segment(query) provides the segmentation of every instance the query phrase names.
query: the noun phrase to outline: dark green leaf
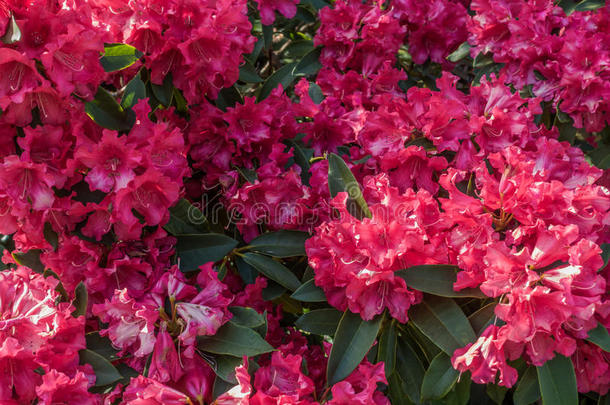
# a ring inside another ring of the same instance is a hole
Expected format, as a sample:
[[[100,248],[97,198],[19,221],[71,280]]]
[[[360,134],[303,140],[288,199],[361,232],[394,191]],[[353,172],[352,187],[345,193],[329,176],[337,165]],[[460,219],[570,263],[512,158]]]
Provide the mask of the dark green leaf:
[[[610,169],[610,145],[606,145],[602,144],[597,147],[587,154],[588,157],[595,166],[603,170]]]
[[[124,69],[134,64],[143,54],[134,47],[130,45],[118,43],[104,44],[104,54],[100,60],[102,66],[106,72],[112,72]]]
[[[354,216],[358,218],[367,217],[371,216],[368,206],[363,196],[359,185],[351,171],[342,158],[332,152],[328,158],[329,166],[328,181],[331,197],[335,197],[340,192],[348,192],[348,211]]]
[[[422,400],[433,399],[438,399],[444,397],[452,388],[456,382],[459,376],[459,372],[452,367],[451,362],[451,358],[445,353],[441,352],[433,359],[424,376],[421,390],[421,396]]]
[[[435,402],[441,403],[438,405],[466,405],[470,403],[471,379],[469,378],[463,378],[455,384],[453,388],[442,400],[432,401],[432,404],[436,405]]]
[[[310,82],[308,93],[310,97],[314,103],[319,105],[324,99],[325,97],[319,85],[314,82]]]
[[[294,299],[303,302],[324,302],[327,300],[323,290],[319,287],[316,286],[314,281],[315,280],[311,279],[300,286],[290,297]]]
[[[421,394],[421,388],[425,371],[424,367],[412,346],[404,339],[400,339],[397,341],[396,352],[396,360],[395,373],[398,373],[404,384],[402,389],[403,389],[410,400],[415,403],[419,403]]]
[[[487,396],[493,400],[496,404],[501,405],[504,401],[504,399],[508,390],[506,387],[504,387],[494,384],[488,384],[486,388],[486,392]]]
[[[487,326],[489,326],[493,320],[495,316],[494,310],[495,310],[496,303],[490,303],[471,314],[468,319],[474,331],[477,336],[481,334]]]
[[[409,398],[406,392],[406,384],[397,372],[387,377],[388,383],[388,395],[391,404],[396,405],[410,405],[415,404]]]
[[[217,376],[214,381],[214,383],[212,393],[214,399],[218,398],[221,395],[233,388],[233,384],[229,383],[221,378],[222,377]]]
[[[587,340],[593,343],[599,347],[606,352],[610,352],[610,336],[607,329],[599,322],[597,327],[589,331]]]
[[[85,104],[85,112],[94,122],[103,127],[108,129],[120,131],[129,131],[135,119],[129,116],[125,110],[119,105],[111,94],[100,86],[98,89],[94,99],[86,103]]]
[[[237,270],[244,283],[249,284],[254,284],[258,275],[258,271],[251,266],[247,263],[240,257],[236,255],[235,259],[235,263],[237,267]]]
[[[175,236],[183,234],[191,234],[204,233],[209,231],[208,223],[207,219],[199,209],[187,200],[183,198],[174,206],[169,209],[170,213],[170,218],[167,224],[163,228],[169,233]]]
[[[136,75],[125,87],[121,102],[121,106],[125,109],[130,108],[137,104],[138,101],[146,98],[146,87],[144,83],[141,79],[139,75]]]
[[[596,10],[605,6],[606,4],[606,0],[585,0],[581,2],[575,7],[575,11],[591,11]]]
[[[253,309],[248,307],[232,306],[234,307],[229,307],[229,311],[233,314],[233,316],[230,321],[239,325],[244,326],[250,328],[255,328],[262,325],[266,322],[265,318],[260,314]]]
[[[151,82],[151,88],[154,95],[160,103],[167,107],[171,105],[173,98],[173,91],[174,87],[172,83],[172,78],[170,73],[164,79],[162,84],[160,85]]]
[[[246,253],[243,257],[244,261],[252,266],[262,274],[286,288],[292,291],[296,290],[301,286],[299,279],[286,267],[277,261],[267,256],[254,253]]]
[[[458,305],[452,299],[434,296],[425,295],[424,299],[421,304],[415,305],[409,312],[409,317],[419,330],[447,354],[451,356],[456,349],[463,347],[476,339],[474,332],[468,320]]]
[[[394,371],[396,362],[397,342],[397,333],[395,324],[392,322],[387,324],[383,329],[378,341],[377,362],[384,362],[385,375],[388,376]]]
[[[218,261],[222,259],[237,246],[238,242],[226,235],[214,233],[208,233],[206,234],[193,234],[179,235],[177,238],[177,243],[176,247],[178,255],[180,259],[180,269],[184,272],[195,271],[200,266],[206,263]]]
[[[90,364],[95,372],[96,378],[95,386],[97,387],[111,384],[121,379],[122,375],[118,371],[110,362],[99,354],[93,351],[86,349],[84,349],[79,351],[80,364]]]
[[[230,355],[236,357],[249,356],[254,356],[272,351],[273,347],[266,342],[258,333],[249,328],[229,322],[222,325],[215,335],[211,336],[198,336],[198,348],[203,351],[218,354]]]
[[[106,337],[100,336],[98,332],[90,332],[85,335],[87,349],[95,352],[105,358],[112,361],[118,358],[116,355],[119,351],[112,347],[112,342]]]
[[[219,355],[208,358],[208,356],[203,356],[204,359],[210,366],[213,369],[217,376],[221,378],[225,381],[233,385],[237,384],[237,380],[235,376],[235,368],[242,364],[243,360],[241,359],[243,358],[224,355]]]
[[[526,370],[521,377],[518,383],[515,391],[513,395],[513,401],[515,405],[529,405],[539,400],[541,395],[538,380],[537,372],[535,367],[531,366],[526,369]]]
[[[282,296],[286,291],[284,287],[273,281],[269,280],[267,283],[267,287],[263,288],[262,295],[263,300],[268,301],[272,301]]]
[[[329,385],[333,385],[350,375],[353,370],[358,366],[371,347],[377,336],[382,320],[382,316],[378,316],[374,319],[370,321],[364,321],[359,314],[353,314],[347,309],[341,319],[337,328],[332,348],[329,357],[327,367],[327,380]]]
[[[311,156],[308,157],[303,149],[298,143],[290,139],[285,141],[287,145],[293,148],[293,157],[296,164],[301,168],[301,172],[300,176],[303,184],[309,185],[309,180],[311,176],[310,169],[310,165],[309,160]]]
[[[75,309],[72,313],[72,316],[77,317],[86,315],[86,313],[88,302],[88,293],[85,284],[81,281],[76,287],[74,292],[75,298],[73,302]]]
[[[602,250],[602,254],[601,255],[604,262],[603,266],[598,270],[601,270],[607,266],[610,259],[610,243],[605,243],[601,245],[600,246]]]
[[[266,79],[261,89],[258,98],[258,102],[268,97],[275,88],[281,85],[284,90],[291,85],[296,78],[293,74],[293,70],[298,63],[295,62],[285,65],[276,71],[270,76]]]
[[[263,81],[263,80],[258,74],[255,68],[252,64],[245,60],[245,63],[240,67],[239,72],[239,80],[246,83],[259,83]]]
[[[471,46],[467,43],[469,42],[463,42],[454,52],[447,56],[447,60],[451,62],[457,62],[462,59],[468,56],[470,52]]]
[[[315,334],[322,335],[333,336],[335,332],[343,314],[339,311],[333,308],[325,308],[323,309],[313,310],[302,315],[295,323],[296,327],[304,331]]]
[[[267,50],[272,49],[273,41],[273,25],[262,25],[263,38],[264,42],[264,46],[265,50]]]
[[[215,103],[217,107],[224,111],[226,111],[228,107],[233,107],[237,104],[243,104],[244,102],[243,98],[238,89],[233,84],[233,86],[222,89],[219,93]]]
[[[313,41],[307,40],[297,40],[299,41],[294,41],[286,48],[285,53],[286,56],[295,59],[300,59],[304,56],[309,52],[314,49]]]
[[[537,368],[538,378],[543,405],[573,405],[578,403],[578,396],[576,380],[574,369],[572,362],[569,358],[556,354],[554,358]]]
[[[319,61],[320,56],[322,47],[317,47],[305,55],[298,63],[294,68],[292,75],[297,76],[314,75],[321,69],[322,65]]]
[[[56,251],[58,246],[58,234],[54,231],[50,222],[45,222],[43,232],[44,237],[47,242],[52,246],[54,251]]]
[[[459,267],[451,265],[420,265],[415,266],[395,272],[396,275],[404,279],[408,286],[415,289],[438,296],[449,297],[464,297],[487,298],[479,289],[469,288],[458,291],[454,291],[453,286],[456,281],[456,275]]]
[[[263,253],[272,256],[282,258],[297,256],[304,256],[306,255],[304,243],[306,239],[308,239],[310,235],[306,232],[286,230],[279,230],[281,231],[265,233],[252,240],[249,244],[250,250]]]
[[[42,251],[39,249],[32,249],[24,253],[22,252],[13,252],[12,256],[16,263],[20,265],[25,266],[29,268],[38,273],[43,273],[44,269],[44,266],[40,260],[40,255]]]
[[[5,34],[3,35],[1,39],[3,43],[8,45],[13,44],[21,40],[22,34],[13,14],[11,12],[11,17],[9,23],[6,28]]]
[[[330,6],[330,3],[329,3],[324,0],[303,0],[299,3],[302,4],[308,4],[312,6],[317,10],[319,10],[325,7]]]

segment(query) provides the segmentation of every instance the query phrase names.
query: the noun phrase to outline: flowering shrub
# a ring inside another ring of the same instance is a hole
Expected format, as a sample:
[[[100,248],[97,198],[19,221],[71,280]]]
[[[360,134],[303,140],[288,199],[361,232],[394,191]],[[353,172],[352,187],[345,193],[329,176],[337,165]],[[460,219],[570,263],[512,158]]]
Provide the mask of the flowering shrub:
[[[601,404],[610,402],[610,176],[610,6],[596,0],[391,0],[384,2],[346,0],[259,0],[173,1],[116,0],[6,1],[0,6],[0,248],[0,404],[255,404],[451,404],[488,403]]]

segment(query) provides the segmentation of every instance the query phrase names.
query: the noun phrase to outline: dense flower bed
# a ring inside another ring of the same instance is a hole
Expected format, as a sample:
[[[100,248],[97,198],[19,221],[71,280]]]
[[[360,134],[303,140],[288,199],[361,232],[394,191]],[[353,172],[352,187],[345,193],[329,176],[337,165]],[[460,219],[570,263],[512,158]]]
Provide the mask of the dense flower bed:
[[[402,404],[533,403],[541,399],[546,404],[608,403],[610,386],[610,170],[610,6],[595,0],[391,0],[381,3],[357,0],[165,0],[65,0],[0,1],[0,248],[0,404]]]

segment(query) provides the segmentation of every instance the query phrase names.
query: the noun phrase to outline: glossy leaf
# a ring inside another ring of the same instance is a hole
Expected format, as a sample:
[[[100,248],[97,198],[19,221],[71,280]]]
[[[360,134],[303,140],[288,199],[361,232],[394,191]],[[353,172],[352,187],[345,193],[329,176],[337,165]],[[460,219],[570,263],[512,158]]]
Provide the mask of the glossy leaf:
[[[167,224],[163,228],[169,233],[175,236],[183,234],[195,234],[208,232],[209,230],[207,218],[203,214],[198,208],[185,199],[180,199],[174,206],[169,209],[170,213],[170,218]]]
[[[82,281],[75,287],[75,298],[73,302],[75,309],[72,313],[72,316],[77,317],[86,315],[86,313],[88,302],[88,296],[87,289],[84,283]]]
[[[576,380],[574,369],[572,362],[569,358],[556,354],[554,358],[537,368],[538,379],[543,405],[572,405],[578,403],[578,396]]]
[[[99,87],[94,99],[86,103],[85,104],[85,113],[97,124],[108,129],[120,131],[129,131],[136,117],[128,115],[126,111],[121,107],[110,93],[101,87]]]
[[[311,279],[300,286],[290,297],[294,299],[303,302],[326,302],[326,297],[324,291],[320,287],[316,286],[314,281],[315,280]]]
[[[95,385],[96,387],[109,385],[121,379],[123,377],[116,368],[106,359],[99,354],[93,351],[86,349],[84,349],[79,351],[80,364],[90,364],[94,371],[96,378]]]
[[[346,378],[360,363],[371,347],[377,336],[382,321],[382,317],[378,315],[375,319],[368,321],[364,321],[358,314],[354,314],[347,310],[343,315],[336,330],[334,339],[327,366],[327,378],[328,384],[332,385]]]
[[[351,171],[342,158],[332,152],[328,158],[329,165],[328,182],[331,197],[335,197],[340,192],[348,192],[348,211],[358,218],[367,217],[371,218],[371,213],[363,196],[359,185]]]
[[[125,109],[130,108],[137,104],[138,101],[146,98],[146,88],[145,84],[141,79],[139,75],[136,75],[125,87],[123,95],[121,101],[121,106]]]
[[[231,312],[233,316],[230,321],[239,325],[244,326],[250,328],[255,328],[265,324],[266,320],[262,315],[257,312],[253,308],[237,306],[232,306],[234,307],[229,307],[229,311]]]
[[[184,272],[195,271],[200,266],[206,263],[218,261],[222,259],[237,246],[238,242],[226,235],[213,233],[195,234],[180,235],[177,239],[176,249],[180,260],[180,269]]]
[[[339,311],[333,308],[324,308],[310,311],[304,314],[296,320],[295,325],[300,329],[307,332],[320,335],[333,336],[341,319],[343,314]]]
[[[20,41],[22,37],[22,34],[13,14],[11,12],[11,16],[6,28],[5,34],[3,35],[1,39],[4,44],[10,45]]]
[[[399,374],[403,383],[403,387],[402,388],[409,399],[415,403],[419,403],[421,394],[421,388],[423,381],[425,370],[423,365],[412,346],[404,339],[398,339],[396,349],[396,360],[395,373]]]
[[[526,369],[526,370],[521,376],[513,395],[513,401],[515,405],[529,405],[539,400],[541,395],[538,380],[537,372],[535,367],[531,366]]]
[[[321,69],[322,65],[319,61],[320,56],[322,48],[321,47],[317,47],[305,55],[298,63],[294,68],[292,75],[297,76],[312,75],[317,73]]]
[[[298,278],[286,267],[277,261],[267,256],[255,253],[246,253],[243,257],[244,261],[249,264],[262,274],[286,288],[292,291],[297,290],[301,284]]]
[[[259,83],[263,81],[263,80],[258,74],[255,67],[246,60],[239,69],[239,80],[246,83]]]
[[[172,104],[173,96],[173,91],[174,87],[172,83],[172,79],[171,74],[165,76],[162,84],[159,85],[151,82],[151,89],[154,95],[159,102],[168,108]]]
[[[421,392],[422,400],[443,398],[454,386],[459,376],[459,372],[452,367],[451,362],[451,358],[445,353],[441,352],[433,359],[425,373],[422,385]]]
[[[411,267],[395,272],[396,275],[404,279],[409,287],[431,294],[446,297],[464,297],[487,298],[479,289],[469,288],[458,291],[454,291],[453,285],[456,281],[456,275],[459,267],[451,265],[421,265]]]
[[[473,313],[468,317],[468,319],[474,331],[477,336],[481,334],[493,321],[495,317],[495,312],[496,302],[484,306]]]
[[[458,305],[452,299],[427,295],[425,295],[424,300],[419,304],[412,307],[409,312],[410,320],[416,325],[418,329],[447,354],[451,356],[456,349],[463,347],[476,339],[474,332],[468,320]]]
[[[266,342],[258,333],[249,328],[229,322],[222,325],[215,335],[211,336],[200,336],[197,338],[198,342],[197,346],[200,350],[216,354],[230,355],[236,357],[249,356],[254,356],[272,351],[273,347]]]
[[[394,370],[396,362],[397,342],[397,333],[396,328],[393,322],[391,322],[384,327],[378,341],[377,361],[384,362],[385,375],[389,376]]]
[[[37,273],[43,273],[44,269],[44,266],[40,260],[40,255],[42,251],[39,249],[32,249],[26,252],[13,252],[12,255],[13,258],[17,264],[27,267],[31,269]]]
[[[280,230],[280,231],[265,233],[252,240],[248,245],[252,251],[260,252],[272,256],[282,258],[296,256],[303,256],[306,254],[304,244],[306,239],[308,239],[310,235],[306,232],[287,230]]]
[[[610,335],[607,329],[600,323],[598,323],[597,327],[589,331],[587,340],[592,343],[598,346],[606,352],[610,352]]]
[[[104,44],[104,54],[100,60],[102,66],[106,72],[112,72],[124,69],[134,64],[143,54],[134,47],[130,45],[118,43]]]
[[[289,64],[285,65],[276,71],[270,76],[266,79],[261,89],[258,98],[258,102],[268,97],[274,89],[281,85],[284,90],[292,84],[297,77],[293,74],[293,70],[298,63],[294,62]]]

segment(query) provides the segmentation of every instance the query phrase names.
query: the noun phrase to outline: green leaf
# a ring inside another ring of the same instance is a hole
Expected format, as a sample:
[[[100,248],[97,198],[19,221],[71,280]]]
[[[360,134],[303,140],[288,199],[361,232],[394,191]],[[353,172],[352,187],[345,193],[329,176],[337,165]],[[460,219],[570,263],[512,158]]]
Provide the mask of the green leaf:
[[[187,234],[178,236],[176,248],[180,262],[180,269],[184,272],[195,271],[200,266],[206,263],[218,261],[222,259],[238,245],[237,241],[223,234],[211,233],[205,234]]]
[[[341,319],[343,314],[339,311],[333,308],[325,308],[321,309],[313,310],[304,314],[295,321],[295,326],[300,329],[307,332],[319,335],[333,336]]]
[[[243,361],[242,358],[231,356],[223,355],[213,356],[205,355],[207,356],[202,356],[214,371],[218,377],[229,383],[234,385],[238,383],[235,374],[235,368],[242,364]]]
[[[134,47],[130,45],[118,43],[111,43],[109,44],[104,44],[104,54],[100,60],[102,66],[106,72],[112,72],[124,69],[134,64],[143,54]]]
[[[462,59],[468,56],[470,52],[471,46],[467,43],[469,42],[463,42],[454,52],[447,56],[447,60],[451,62],[457,62]]]
[[[410,405],[414,403],[409,398],[406,392],[406,384],[397,372],[396,372],[387,377],[388,383],[388,389],[387,393],[391,404],[406,405]]]
[[[390,322],[383,329],[378,341],[377,362],[384,362],[385,375],[387,376],[391,375],[394,371],[396,363],[397,347],[397,331],[394,322]]]
[[[481,334],[491,323],[495,315],[494,309],[495,311],[496,302],[487,305],[479,309],[470,315],[468,319],[474,331],[477,336]]]
[[[518,383],[515,391],[513,395],[513,401],[515,405],[529,405],[539,400],[541,395],[538,380],[537,372],[535,367],[531,366],[526,369],[526,370],[521,377]]]
[[[262,290],[262,296],[263,300],[268,301],[272,301],[277,299],[281,297],[286,291],[284,287],[273,281],[269,280],[266,287]]]
[[[175,236],[183,234],[191,234],[204,233],[209,231],[208,223],[207,219],[199,209],[187,200],[183,198],[175,205],[169,209],[170,213],[170,218],[167,224],[163,228],[169,233]]]
[[[585,0],[581,2],[575,7],[575,11],[591,11],[604,7],[606,4],[606,0]]]
[[[451,265],[421,265],[411,267],[395,272],[396,275],[404,279],[408,286],[415,289],[438,296],[449,297],[464,297],[487,298],[479,289],[472,288],[468,288],[458,291],[454,291],[453,286],[456,281],[456,275],[459,267]]]
[[[605,327],[600,323],[598,323],[597,327],[589,331],[587,340],[592,343],[598,346],[606,352],[610,352],[610,335]]]
[[[87,349],[95,352],[105,358],[112,361],[118,359],[117,353],[120,352],[112,347],[112,342],[106,337],[99,336],[99,332],[90,332],[85,335]]]
[[[244,326],[250,328],[255,328],[265,324],[266,320],[263,316],[254,310],[253,308],[237,306],[233,306],[228,308],[233,315],[230,321],[239,325]]]
[[[604,145],[602,144],[588,153],[587,152],[587,156],[595,166],[603,170],[610,169],[610,145]]]
[[[494,384],[488,384],[486,387],[486,392],[487,396],[493,400],[496,404],[501,405],[503,402],[509,388],[504,387]]]
[[[264,42],[264,46],[265,50],[267,50],[272,49],[273,41],[273,25],[262,25],[263,38]]]
[[[27,267],[31,269],[37,273],[43,273],[44,269],[44,266],[40,260],[40,255],[42,251],[39,249],[32,249],[26,252],[13,252],[12,255],[13,258],[17,264]]]
[[[146,98],[146,87],[144,83],[141,79],[139,73],[126,85],[124,91],[121,101],[121,106],[125,109],[130,108],[137,104],[138,101]]]
[[[318,105],[325,99],[325,97],[319,85],[314,82],[310,82],[309,87],[308,93],[313,102]]]
[[[258,275],[258,271],[256,270],[242,259],[241,257],[237,256],[235,258],[235,263],[237,267],[238,272],[243,281],[247,284],[254,284]]]
[[[409,399],[415,403],[419,403],[421,394],[421,388],[425,372],[424,367],[412,346],[404,339],[397,340],[396,353],[396,362],[395,371],[400,377],[404,384],[402,388]]]
[[[222,111],[226,111],[228,107],[233,107],[237,104],[243,104],[244,102],[243,98],[241,94],[234,84],[233,86],[222,89],[219,93],[215,103],[217,107],[221,109]]]
[[[367,217],[370,218],[371,216],[368,206],[363,196],[359,185],[351,171],[342,158],[332,152],[328,158],[329,166],[328,181],[331,197],[335,197],[340,192],[348,192],[348,197],[347,208],[351,215],[357,218]]]
[[[305,55],[298,63],[294,68],[292,74],[295,76],[299,76],[314,75],[321,69],[322,65],[319,60],[321,53],[321,47],[317,47]]]
[[[330,6],[330,3],[329,3],[324,0],[303,0],[299,3],[302,4],[307,4],[311,5],[314,9],[319,10],[325,7]]]
[[[245,63],[240,67],[239,72],[239,80],[246,83],[259,83],[263,81],[263,80],[258,74],[255,68],[252,64],[245,60]]]
[[[311,279],[301,285],[290,297],[294,299],[303,302],[326,302],[327,299],[324,292],[320,287],[316,286],[314,281],[315,280]]]
[[[212,395],[213,399],[217,398],[221,395],[233,388],[234,384],[232,384],[224,380],[221,377],[217,376],[214,380],[214,382],[212,390]]]
[[[289,64],[285,65],[276,71],[270,76],[266,79],[261,89],[257,99],[259,102],[264,99],[268,97],[275,88],[281,85],[284,90],[291,85],[296,78],[297,77],[293,75],[293,71],[298,62],[294,62]]]
[[[43,234],[46,241],[52,246],[54,251],[56,251],[58,246],[58,234],[54,231],[52,226],[50,222],[45,222],[43,230]]]
[[[203,351],[218,354],[230,355],[235,357],[254,356],[273,351],[273,347],[266,342],[258,333],[249,328],[229,322],[219,328],[216,334],[212,336],[198,336],[198,348]]]
[[[606,267],[607,266],[610,259],[610,243],[605,243],[600,245],[602,251],[601,255],[604,262],[600,269],[597,271],[600,271]]]
[[[79,364],[89,364],[92,366],[96,376],[95,386],[97,387],[111,384],[121,379],[122,375],[118,371],[110,362],[99,354],[93,351],[87,349],[79,350]]]
[[[443,398],[453,387],[459,376],[459,372],[452,367],[451,362],[451,358],[445,353],[441,352],[433,359],[425,373],[422,386],[421,396],[422,400],[435,399]]]
[[[243,255],[244,261],[252,266],[262,274],[286,288],[292,291],[297,290],[301,284],[298,278],[286,267],[280,263],[266,256],[254,253],[247,253]]]
[[[310,152],[308,156],[300,145],[292,139],[289,139],[284,142],[288,145],[293,148],[293,157],[295,162],[301,169],[300,177],[303,184],[309,185],[309,180],[311,176],[310,169],[310,164],[309,160],[312,154],[311,149],[309,149]]]
[[[132,125],[135,121],[135,116],[129,116],[125,110],[119,105],[111,94],[100,86],[98,89],[94,99],[86,103],[85,104],[85,113],[96,123],[105,128],[118,131],[129,131]]]
[[[264,253],[271,256],[282,258],[297,256],[306,256],[304,242],[311,236],[306,232],[286,230],[279,230],[281,231],[265,233],[252,240],[248,245],[251,250],[258,252]]]
[[[578,403],[578,396],[576,380],[574,369],[572,362],[569,358],[556,354],[554,358],[548,361],[537,369],[538,378],[543,405],[573,405]]]
[[[1,39],[3,43],[8,45],[13,44],[20,41],[22,36],[21,31],[17,23],[13,14],[11,13],[10,21],[6,28],[5,34],[3,35]]]
[[[167,107],[168,107],[172,104],[174,89],[171,74],[167,74],[164,79],[162,84],[160,85],[151,82],[151,88],[154,95],[160,103]]]
[[[377,336],[382,320],[382,316],[377,316],[375,319],[368,321],[363,320],[359,314],[353,314],[347,309],[341,319],[337,328],[327,365],[327,380],[329,385],[333,385],[349,376],[354,369],[358,366],[371,347]]]
[[[416,325],[418,329],[447,354],[451,356],[456,349],[463,347],[476,339],[474,332],[468,320],[458,305],[452,299],[434,296],[425,295],[423,302],[410,308],[409,315],[410,320]]]
[[[76,287],[74,292],[75,298],[73,302],[75,309],[72,313],[72,316],[77,317],[86,315],[87,306],[88,302],[88,293],[85,284],[81,281]]]

